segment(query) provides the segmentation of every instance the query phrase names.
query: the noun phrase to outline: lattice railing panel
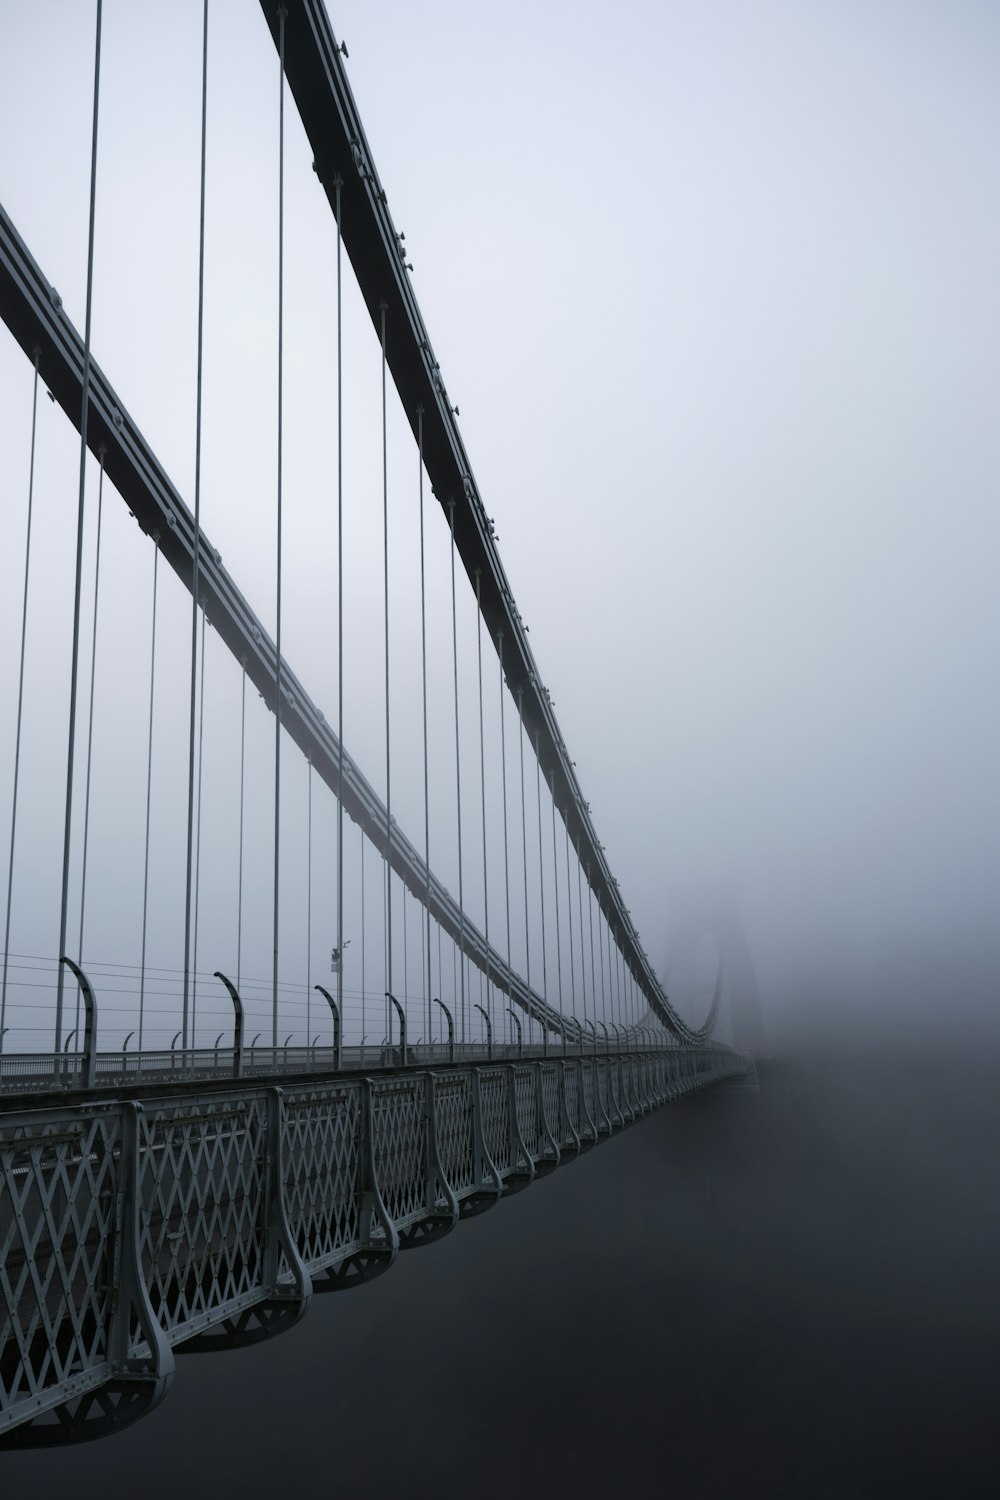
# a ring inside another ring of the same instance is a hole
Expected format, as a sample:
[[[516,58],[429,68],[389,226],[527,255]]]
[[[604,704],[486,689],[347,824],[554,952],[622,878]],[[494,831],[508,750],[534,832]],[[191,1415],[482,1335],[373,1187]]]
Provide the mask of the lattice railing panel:
[[[595,1139],[600,1130],[601,1120],[596,1095],[596,1059],[588,1058],[581,1061],[581,1132],[585,1131],[590,1139]]]
[[[636,1082],[636,1090],[639,1104],[644,1107],[648,1106],[649,1101],[648,1078],[646,1060],[643,1055],[638,1055],[634,1061],[634,1075]]]
[[[362,1107],[360,1082],[286,1095],[284,1101],[283,1193],[289,1227],[308,1270],[314,1271],[331,1266],[358,1246],[361,1234],[360,1211],[362,1188]]]
[[[578,1075],[576,1065],[564,1066],[565,1109],[568,1124],[578,1137],[582,1134],[582,1122],[580,1117]],[[572,1144],[572,1137],[567,1130],[566,1137],[566,1145]]]
[[[561,1142],[563,1131],[560,1117],[559,1090],[557,1067],[562,1065],[542,1064],[542,1091],[545,1120],[552,1137],[557,1143]]]
[[[622,1060],[620,1056],[615,1056],[608,1059],[609,1087],[612,1100],[615,1107],[619,1113],[624,1114],[625,1108],[623,1093],[623,1075]]]
[[[595,1088],[599,1110],[603,1112],[603,1116],[610,1120],[613,1128],[617,1123],[612,1104],[610,1092],[610,1070],[608,1060],[604,1058],[595,1058],[594,1062]]]
[[[267,1108],[262,1094],[242,1098],[149,1105],[141,1118],[140,1196],[142,1208],[142,1260],[153,1309],[171,1340],[204,1321],[206,1315],[242,1306],[259,1294],[263,1278]]]
[[[0,1430],[20,1419],[17,1408],[43,1410],[69,1382],[81,1391],[102,1381],[108,1357],[107,1334],[110,1322],[116,1205],[121,1187],[121,1117],[112,1111],[91,1115],[63,1111],[0,1120]]]
[[[519,1131],[527,1149],[533,1159],[537,1159],[541,1152],[540,1131],[538,1115],[536,1074],[533,1068],[521,1067],[514,1069],[514,1084],[517,1116]]]
[[[475,1156],[472,1118],[471,1081],[468,1074],[450,1074],[438,1077],[436,1084],[436,1107],[438,1150],[444,1172],[453,1189],[460,1196],[475,1186]]]
[[[389,1216],[399,1227],[426,1213],[426,1122],[423,1103],[425,1086],[422,1078],[381,1079],[373,1084],[372,1113],[373,1147],[377,1182]]]
[[[508,1070],[503,1068],[481,1070],[480,1082],[484,1138],[486,1148],[495,1165],[501,1173],[506,1172],[511,1166],[509,1108],[507,1089]]]

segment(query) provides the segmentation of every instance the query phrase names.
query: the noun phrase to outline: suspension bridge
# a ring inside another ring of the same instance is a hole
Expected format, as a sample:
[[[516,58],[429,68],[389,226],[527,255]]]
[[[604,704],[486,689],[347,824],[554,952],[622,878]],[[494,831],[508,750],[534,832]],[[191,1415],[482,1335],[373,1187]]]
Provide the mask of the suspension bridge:
[[[274,148],[273,197],[251,207],[273,230],[265,317],[243,307],[228,328],[217,321],[230,294],[213,219],[213,131],[224,137],[226,25],[200,9],[186,44],[197,65],[190,329],[193,424],[161,411],[188,368],[131,383],[102,358],[101,227],[105,164],[102,107],[115,45],[98,0],[90,34],[85,292],[75,321],[21,225],[0,204],[0,310],[5,328],[5,450],[24,450],[23,480],[7,484],[4,594],[15,603],[3,659],[9,799],[0,1043],[0,1446],[35,1446],[103,1436],[135,1420],[161,1401],[174,1376],[174,1349],[224,1349],[273,1337],[301,1318],[314,1294],[353,1287],[389,1269],[400,1250],[424,1245],[688,1091],[753,1075],[747,1054],[714,1038],[732,953],[747,967],[730,898],[700,1018],[684,1018],[657,977],[611,869],[531,647],[413,286],[409,249],[392,216],[322,0],[263,1],[254,23],[267,44],[272,92],[254,105]],[[142,312],[125,308],[117,275],[102,318],[143,340]],[[306,220],[320,241],[318,282],[294,274]],[[716,920],[702,901],[687,916],[687,960]],[[259,322],[270,351],[263,371],[240,352]]]

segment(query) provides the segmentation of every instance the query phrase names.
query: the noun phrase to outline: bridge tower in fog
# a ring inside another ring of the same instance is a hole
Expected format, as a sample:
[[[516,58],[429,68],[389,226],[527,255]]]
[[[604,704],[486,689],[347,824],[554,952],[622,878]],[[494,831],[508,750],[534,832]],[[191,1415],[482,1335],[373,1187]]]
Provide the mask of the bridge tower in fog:
[[[672,891],[666,983],[668,991],[683,1013],[696,1023],[708,1012],[729,1018],[732,1045],[739,1051],[758,1058],[766,1054],[766,1041],[759,988],[739,904],[739,891],[737,885],[717,882],[679,885]]]

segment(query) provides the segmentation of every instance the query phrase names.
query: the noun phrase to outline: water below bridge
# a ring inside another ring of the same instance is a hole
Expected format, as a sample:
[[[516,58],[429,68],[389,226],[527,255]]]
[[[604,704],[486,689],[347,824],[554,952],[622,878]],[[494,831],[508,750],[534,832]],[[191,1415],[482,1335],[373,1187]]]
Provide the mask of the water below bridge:
[[[996,1294],[1000,1225],[995,1166],[1000,1110],[993,1063],[896,1060],[777,1062],[761,1067],[761,1094],[721,1090],[673,1105],[432,1247],[400,1257],[392,1273],[366,1288],[319,1300],[299,1327],[274,1343],[236,1353],[187,1358],[167,1402],[141,1424],[109,1441],[66,1451],[0,1456],[4,1494],[179,1496],[546,1496],[644,1493],[681,1497],[756,1495],[811,1500],[996,1494],[994,1423],[1000,1404],[1000,1301]]]

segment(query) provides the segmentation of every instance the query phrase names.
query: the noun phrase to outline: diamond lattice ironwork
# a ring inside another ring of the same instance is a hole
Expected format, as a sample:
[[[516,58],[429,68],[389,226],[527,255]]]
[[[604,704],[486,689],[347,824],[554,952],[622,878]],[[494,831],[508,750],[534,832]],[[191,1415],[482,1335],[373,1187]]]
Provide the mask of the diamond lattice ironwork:
[[[389,1216],[398,1229],[426,1213],[426,1120],[423,1105],[423,1083],[415,1078],[379,1080],[373,1087],[372,1108],[373,1147],[377,1181]]]
[[[541,1135],[538,1112],[536,1079],[534,1069],[529,1067],[514,1068],[514,1086],[519,1130],[527,1149],[533,1158],[537,1159],[541,1153]]]
[[[488,1153],[497,1169],[503,1174],[510,1166],[510,1139],[509,1108],[507,1090],[508,1070],[504,1068],[487,1068],[480,1071],[480,1083],[484,1141]]]
[[[172,1101],[148,1106],[141,1119],[140,1193],[142,1226],[141,1244],[143,1268],[153,1310],[172,1343],[212,1315],[220,1317],[240,1307],[263,1291],[264,1223],[267,1132],[266,1096],[259,1094],[185,1103]]]
[[[469,1074],[450,1074],[436,1080],[436,1107],[438,1147],[443,1169],[456,1194],[460,1197],[472,1190],[475,1184],[475,1158],[472,1114],[471,1081]]]
[[[0,1120],[0,1302],[5,1312],[0,1324],[0,1430],[22,1418],[17,1409],[39,1411],[106,1377],[111,1306],[114,1246],[121,1163],[121,1118],[113,1111],[90,1114],[60,1111]]]
[[[314,1089],[284,1096],[283,1193],[290,1229],[309,1272],[330,1267],[357,1249],[361,1238],[362,1153],[361,1148],[362,1105],[360,1083]]]

